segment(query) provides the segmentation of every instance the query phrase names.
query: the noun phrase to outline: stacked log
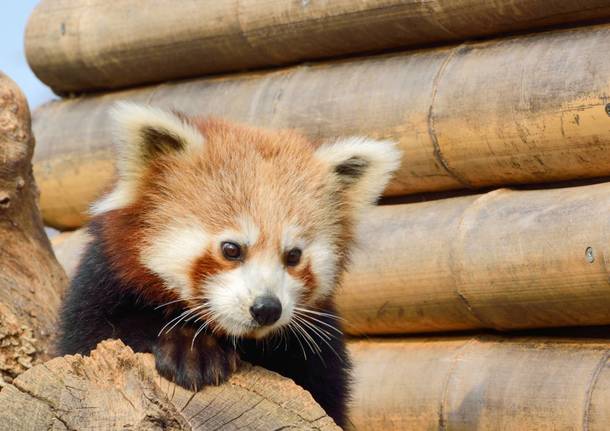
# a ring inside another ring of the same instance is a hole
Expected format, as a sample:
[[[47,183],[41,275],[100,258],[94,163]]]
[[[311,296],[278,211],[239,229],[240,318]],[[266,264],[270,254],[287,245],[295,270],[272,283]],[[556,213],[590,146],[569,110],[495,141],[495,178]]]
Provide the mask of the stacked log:
[[[350,345],[355,364],[354,394],[351,420],[359,431],[374,430],[501,430],[511,431],[534,430],[607,430],[610,419],[610,341],[580,339],[474,337],[470,338],[443,338],[359,341]]]
[[[506,32],[610,17],[610,6],[604,0],[552,0],[435,0],[426,2],[395,0],[336,0],[324,2],[281,0],[262,1],[242,0],[205,1],[183,1],[178,8],[173,0],[156,1],[153,6],[144,1],[56,0],[43,0],[33,12],[26,31],[26,54],[31,67],[38,77],[58,92],[77,92],[87,90],[114,88],[251,68],[287,64],[307,60],[479,37]]]
[[[604,430],[610,419],[610,342],[605,334],[595,341],[560,328],[610,324],[609,234],[610,178],[610,60],[602,54],[610,42],[610,6],[600,0],[569,1],[503,0],[323,2],[266,1],[186,2],[179,8],[167,0],[156,1],[157,10],[143,8],[139,2],[86,0],[43,0],[29,22],[26,40],[29,61],[37,74],[60,94],[122,89],[108,93],[82,94],[43,106],[35,114],[34,130],[41,144],[33,167],[41,188],[41,205],[45,223],[63,230],[80,228],[87,222],[86,208],[111,185],[115,172],[107,111],[119,99],[179,110],[192,115],[212,115],[271,128],[296,128],[317,142],[338,136],[359,135],[395,140],[404,153],[402,166],[383,195],[387,198],[360,227],[362,241],[336,300],[350,335],[393,335],[397,339],[353,339],[350,347],[355,364],[352,421],[355,429],[583,429]],[[120,344],[104,344],[92,358],[66,357],[24,374],[0,394],[15,413],[28,407],[51,411],[37,425],[49,427],[56,418],[69,428],[75,419],[65,412],[66,388],[53,392],[69,367],[83,369],[74,386],[88,389],[80,404],[101,405],[124,391],[123,382],[139,382],[126,389],[137,401],[113,427],[157,419],[159,409],[166,413],[167,427],[193,427],[169,397],[149,382],[157,380],[147,355],[136,355]],[[82,229],[54,239],[56,255],[71,274],[89,237]],[[506,331],[557,327],[556,339],[541,331],[534,336],[449,336],[449,331]],[[116,354],[127,366],[110,366],[111,392],[100,397],[99,364]],[[229,426],[245,426],[251,415],[238,404]],[[210,399],[178,390],[177,398],[205,406]],[[143,400],[138,392],[154,394],[157,404]],[[534,33],[546,26],[581,26]],[[317,426],[313,412],[300,426]],[[224,426],[227,416],[220,412],[213,425]],[[317,64],[291,64],[310,59],[328,59]],[[419,339],[412,333],[444,333]],[[281,65],[282,69],[243,71]],[[240,72],[210,77],[206,73]],[[475,41],[495,34],[501,38]]]
[[[610,91],[610,59],[600,54],[610,42],[610,24],[575,30],[567,30],[431,50],[316,65],[299,66],[272,72],[203,79],[48,103],[36,112],[34,130],[42,145],[36,156],[35,170],[42,192],[41,205],[46,224],[63,229],[79,227],[86,219],[87,205],[109,185],[113,176],[113,157],[107,112],[117,100],[129,100],[178,109],[190,114],[209,114],[263,126],[297,128],[317,140],[343,135],[361,135],[396,140],[404,153],[403,165],[385,194],[391,196],[425,192],[521,183],[534,183],[610,176],[610,144],[606,137],[610,128],[606,96]]]

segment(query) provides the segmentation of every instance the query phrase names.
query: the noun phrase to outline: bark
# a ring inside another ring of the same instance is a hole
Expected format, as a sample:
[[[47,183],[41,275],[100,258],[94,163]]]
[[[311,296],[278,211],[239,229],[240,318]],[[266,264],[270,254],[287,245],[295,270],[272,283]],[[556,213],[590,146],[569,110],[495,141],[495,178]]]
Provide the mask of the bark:
[[[355,364],[352,421],[358,431],[377,430],[439,430],[520,431],[524,430],[553,431],[585,430],[594,431],[607,430],[610,417],[610,342],[581,339],[490,337],[475,337],[360,341],[352,344],[351,349]]]
[[[273,128],[298,128],[315,140],[348,135],[359,135],[396,140],[403,151],[402,166],[385,192],[386,196],[521,183],[540,183],[574,179],[610,176],[610,142],[607,138],[608,130],[607,96],[610,92],[610,57],[601,55],[610,43],[610,24],[570,30],[557,31],[458,46],[270,71],[164,84],[160,86],[66,100],[47,104],[35,113],[34,129],[41,144],[35,160],[35,171],[42,190],[42,206],[45,222],[60,228],[77,228],[86,220],[86,207],[110,185],[115,169],[107,111],[115,101],[125,99],[184,111],[189,114],[213,115]]]
[[[362,228],[362,247],[355,256],[338,299],[339,310],[349,323],[348,330],[355,334],[391,334],[464,330],[490,328],[504,331],[529,328],[600,325],[610,325],[609,239],[610,235],[610,182],[592,185],[539,190],[520,190],[500,189],[484,194],[410,204],[379,207]]]
[[[342,0],[324,1],[266,0],[180,1],[178,8],[173,0],[154,1],[154,8],[147,1],[115,0],[44,0],[34,11],[27,27],[25,44],[28,62],[39,78],[58,92],[67,92],[132,86],[207,74],[294,63],[299,61],[466,39],[508,32],[610,17],[610,7],[605,0],[443,0],[418,1],[414,0]]]
[[[217,387],[207,387],[195,394],[167,381],[156,374],[153,357],[149,354],[136,354],[119,341],[109,340],[99,344],[91,356],[83,357],[79,355],[60,357],[35,367],[21,375],[0,392],[0,428],[8,430],[77,430],[92,429],[115,430],[235,430],[239,429],[258,430],[286,429],[313,430],[340,430],[315,402],[310,394],[291,381],[272,372],[245,364],[227,383]]]
[[[32,173],[31,159],[34,148],[34,139],[31,132],[29,111],[26,99],[13,81],[0,72],[0,383],[9,381],[38,362],[49,358],[57,311],[61,295],[67,283],[67,279],[61,267],[57,262],[43,228],[38,206],[38,192]]]

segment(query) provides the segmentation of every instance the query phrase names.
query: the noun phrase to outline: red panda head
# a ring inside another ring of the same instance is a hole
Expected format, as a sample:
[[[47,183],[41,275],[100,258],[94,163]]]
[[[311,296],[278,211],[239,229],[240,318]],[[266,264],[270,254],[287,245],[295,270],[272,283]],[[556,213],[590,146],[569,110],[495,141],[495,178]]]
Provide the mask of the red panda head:
[[[328,300],[337,284],[353,241],[354,228],[364,211],[375,202],[399,164],[400,154],[393,143],[362,138],[348,138],[315,145],[295,132],[263,130],[213,119],[195,118],[146,106],[122,103],[113,110],[114,136],[118,151],[117,165],[118,179],[114,190],[93,206],[92,213],[103,221],[103,239],[112,263],[119,275],[139,287],[141,294],[154,301],[178,299],[200,320],[229,335],[261,337],[289,323],[299,311]]]

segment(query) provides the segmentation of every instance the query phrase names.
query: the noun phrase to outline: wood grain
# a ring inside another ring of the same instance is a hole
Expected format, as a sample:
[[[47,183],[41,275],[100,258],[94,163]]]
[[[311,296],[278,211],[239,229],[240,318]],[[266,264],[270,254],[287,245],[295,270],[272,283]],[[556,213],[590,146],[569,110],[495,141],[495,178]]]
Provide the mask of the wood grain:
[[[25,96],[12,80],[0,71],[0,383],[9,382],[19,374],[39,362],[49,358],[52,337],[55,332],[55,321],[61,295],[67,284],[67,278],[54,256],[49,241],[44,232],[41,218],[37,204],[38,192],[32,173],[31,157],[35,147],[30,125],[30,114]]]
[[[54,102],[41,107],[34,115],[34,130],[39,143],[35,160],[35,172],[42,192],[41,203],[45,223],[65,229],[77,227],[85,223],[87,206],[108,187],[114,174],[107,109],[116,101],[125,99],[184,111],[190,114],[212,115],[272,128],[297,128],[316,141],[349,134],[396,140],[403,151],[403,165],[385,192],[388,196],[509,184],[539,183],[610,175],[610,118],[606,112],[607,96],[610,92],[610,58],[599,54],[610,44],[610,24],[400,54],[294,67],[270,72],[244,74],[189,81]]]
[[[442,430],[519,431],[526,430],[551,431],[578,430],[601,431],[607,429],[610,406],[610,342],[581,339],[523,338],[480,336],[469,338],[374,340],[354,342],[350,347],[355,364],[352,421],[358,431],[375,430]]]
[[[136,354],[119,341],[109,340],[99,344],[89,357],[79,355],[60,357],[35,367],[21,375],[0,391],[0,429],[29,431],[48,430],[231,430],[243,429],[267,431],[273,429],[340,430],[315,402],[310,394],[290,380],[272,372],[245,364],[226,384],[216,387],[207,387],[197,393],[190,392],[160,377],[155,370],[153,357],[149,354]]]
[[[25,43],[28,62],[38,77],[58,92],[67,92],[124,87],[215,73],[289,64],[301,61],[465,39],[522,30],[610,17],[610,6],[603,0],[433,0],[424,2],[416,0],[344,0],[322,1],[298,0],[181,0],[178,8],[175,1],[89,0],[43,0],[34,11],[27,27]]]
[[[379,207],[363,228],[362,250],[354,258],[338,300],[340,312],[349,322],[348,330],[353,333],[392,334],[485,328],[508,330],[530,328],[599,325],[610,324],[610,282],[608,278],[610,221],[610,182],[588,186],[519,191],[500,189],[486,194],[412,204]]]

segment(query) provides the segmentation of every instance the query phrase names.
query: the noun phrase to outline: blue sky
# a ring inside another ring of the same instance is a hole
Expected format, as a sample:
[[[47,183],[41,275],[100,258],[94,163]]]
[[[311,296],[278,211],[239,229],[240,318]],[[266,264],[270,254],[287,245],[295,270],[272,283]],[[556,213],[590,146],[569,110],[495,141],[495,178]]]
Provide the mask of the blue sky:
[[[39,0],[0,0],[0,70],[16,81],[26,95],[32,109],[45,102],[55,97],[49,88],[40,82],[31,71],[26,60],[23,45],[25,28],[29,15]]]

